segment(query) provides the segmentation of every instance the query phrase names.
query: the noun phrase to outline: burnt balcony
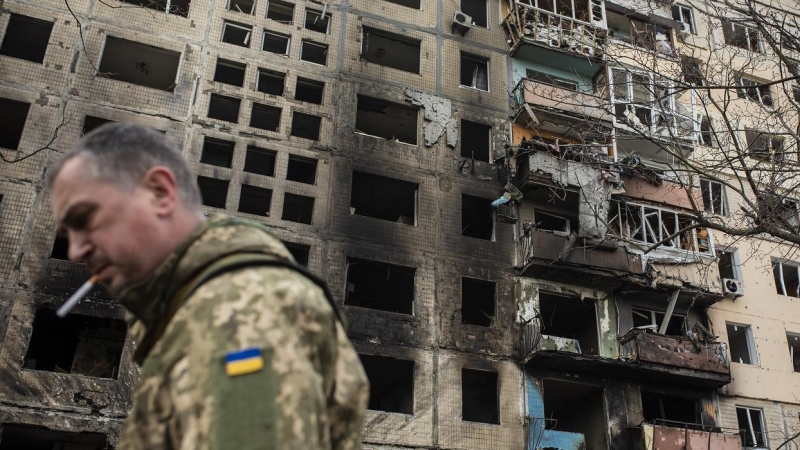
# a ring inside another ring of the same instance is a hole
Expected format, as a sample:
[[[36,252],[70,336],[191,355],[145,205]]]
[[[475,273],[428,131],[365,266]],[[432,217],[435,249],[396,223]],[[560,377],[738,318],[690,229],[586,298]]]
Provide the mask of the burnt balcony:
[[[611,124],[613,117],[609,107],[609,103],[599,97],[579,91],[575,89],[546,83],[528,78],[524,78],[518,82],[513,91],[518,115],[527,107],[533,110],[542,110],[564,114],[585,121],[601,121]]]
[[[742,444],[738,432],[734,430],[723,431],[718,427],[712,428],[695,424],[683,424],[673,422],[664,424],[660,423],[652,424],[645,423],[629,430],[633,439],[633,450],[669,450],[692,449],[737,450],[742,450]]]
[[[576,60],[581,59],[588,70],[595,72],[600,68],[596,62],[602,59],[607,36],[602,16],[603,1],[591,0],[584,3],[576,2],[576,8],[563,11],[559,14],[551,10],[552,4],[548,5],[548,10],[515,2],[503,24],[512,57],[533,61],[538,61],[548,53],[552,56],[556,54],[574,56]]]

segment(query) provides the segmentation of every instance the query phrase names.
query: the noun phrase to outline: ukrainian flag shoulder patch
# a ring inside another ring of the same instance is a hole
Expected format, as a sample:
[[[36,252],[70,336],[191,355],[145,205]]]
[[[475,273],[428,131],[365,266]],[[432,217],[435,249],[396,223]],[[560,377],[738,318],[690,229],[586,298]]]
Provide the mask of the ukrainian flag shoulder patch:
[[[264,360],[261,349],[253,347],[229,352],[225,356],[225,366],[226,374],[230,377],[248,374],[258,372],[264,368]]]

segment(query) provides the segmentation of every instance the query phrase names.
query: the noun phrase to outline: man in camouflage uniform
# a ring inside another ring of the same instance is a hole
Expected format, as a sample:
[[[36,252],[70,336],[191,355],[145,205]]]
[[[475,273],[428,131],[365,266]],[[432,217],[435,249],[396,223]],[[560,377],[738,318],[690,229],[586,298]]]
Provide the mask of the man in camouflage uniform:
[[[323,284],[299,267],[283,244],[253,221],[220,217],[204,220],[196,183],[180,153],[158,132],[133,124],[109,124],[84,137],[73,152],[53,167],[49,174],[54,216],[60,229],[69,239],[69,259],[86,263],[113,295],[117,295],[134,320],[131,330],[137,346],[134,359],[141,364],[141,379],[120,438],[119,449],[358,449],[369,384]]]

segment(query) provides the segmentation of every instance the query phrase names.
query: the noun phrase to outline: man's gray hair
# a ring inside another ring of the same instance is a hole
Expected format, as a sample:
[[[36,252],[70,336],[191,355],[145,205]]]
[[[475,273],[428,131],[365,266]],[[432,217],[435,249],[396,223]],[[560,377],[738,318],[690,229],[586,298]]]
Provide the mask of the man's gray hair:
[[[197,183],[180,151],[163,133],[144,126],[132,123],[109,123],[95,129],[75,144],[73,151],[65,156],[49,169],[47,177],[47,186],[51,187],[55,179],[67,161],[77,157],[83,158],[87,163],[85,168],[94,178],[111,182],[122,188],[132,190],[139,184],[150,169],[157,166],[163,166],[171,170],[176,179],[178,194],[185,205],[191,209],[200,210],[201,198]]]

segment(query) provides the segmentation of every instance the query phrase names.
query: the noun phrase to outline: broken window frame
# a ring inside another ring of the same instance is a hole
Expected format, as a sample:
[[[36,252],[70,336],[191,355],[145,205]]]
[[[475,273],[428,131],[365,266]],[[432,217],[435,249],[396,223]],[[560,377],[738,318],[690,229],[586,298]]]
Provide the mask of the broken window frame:
[[[327,44],[320,43],[312,40],[306,39],[301,40],[301,50],[300,59],[303,61],[322,66],[327,66],[327,59],[329,47]],[[316,47],[322,49],[324,57],[322,62],[313,61],[304,57],[306,53],[306,47],[307,45],[312,47]]]
[[[227,2],[226,9],[232,11],[238,12],[249,15],[254,15],[257,5],[257,0],[251,0],[250,12],[245,12],[235,3],[238,3],[242,0],[228,0]]]
[[[275,21],[275,22],[287,25],[292,25],[294,20],[294,12],[295,4],[277,0],[269,0],[267,5],[267,9],[265,15],[266,19]],[[273,5],[278,5],[280,9],[281,7],[291,10],[290,17],[289,21],[283,21],[268,17],[270,13],[270,7]]]
[[[191,1],[192,0],[187,1],[187,7],[185,11],[176,6],[174,9],[172,6],[172,0],[119,0],[122,2],[136,5],[140,7],[147,8],[181,17],[188,17]],[[164,6],[161,5],[163,2]]]
[[[800,298],[800,263],[797,263],[772,259],[773,271],[773,276],[776,286],[776,292],[781,295]],[[788,291],[786,285],[786,273],[793,273],[798,281],[793,293]]]
[[[460,82],[459,87],[473,89],[485,92],[490,92],[490,82],[489,59],[481,56],[463,52],[461,52],[459,61],[460,71]],[[463,79],[464,61],[469,60],[474,64],[473,68],[473,72],[470,85],[466,85],[462,83]],[[481,79],[480,75],[481,67],[483,67],[485,80]],[[482,87],[485,81],[485,89]]]
[[[757,80],[740,74],[737,78],[737,94],[739,99],[747,99],[750,101],[758,103],[764,106],[773,107],[774,103],[770,85],[766,86]]]
[[[717,143],[716,134],[714,130],[714,127],[710,119],[706,115],[699,114],[695,122],[697,126],[697,130],[696,131],[698,144],[713,148],[717,148]]]
[[[376,28],[362,26],[361,31],[361,43],[359,56],[362,61],[366,61],[370,63],[402,71],[409,73],[420,74],[421,68],[421,58],[422,52],[420,40],[411,38]],[[379,62],[373,59],[369,59],[364,55],[368,55],[370,35],[378,36],[385,39],[409,45],[415,46],[418,50],[419,54],[416,63],[416,71],[413,71]]]
[[[560,76],[549,74],[530,68],[526,68],[526,78],[540,84],[544,84],[572,91],[579,92],[578,83]]]
[[[774,162],[778,164],[785,163],[786,158],[784,146],[785,142],[783,137],[767,133],[752,129],[746,129],[745,133],[746,153],[748,157],[761,161]]]
[[[670,210],[657,207],[629,202],[625,203],[619,202],[617,206],[617,215],[611,218],[610,223],[618,221],[617,227],[621,232],[623,238],[650,246],[659,242],[689,225],[685,222],[693,222],[691,218]],[[694,228],[676,236],[660,245],[656,250],[679,251],[688,251],[702,255],[714,255],[713,242],[713,236],[710,229]],[[655,218],[658,228],[658,236],[653,229],[653,224],[648,219]],[[704,241],[701,231],[708,233]],[[669,225],[670,218],[675,222]]]
[[[743,448],[747,449],[760,448],[768,448],[768,433],[765,426],[763,409],[736,405],[737,419],[737,423],[739,427],[743,426],[739,416],[740,411],[743,412],[747,419],[746,428],[740,428],[740,433],[740,437]],[[758,420],[758,425],[762,431],[756,433],[753,422],[753,413],[756,413]]]
[[[634,326],[634,328],[649,330],[654,333],[658,333],[665,317],[666,313],[662,311],[652,310],[645,308],[634,306],[631,307],[632,317],[637,315],[640,317],[650,321],[650,323],[647,328],[640,326],[638,327]],[[670,324],[675,320],[681,320],[681,329],[676,333],[668,333],[669,324],[664,334],[674,336],[685,336],[683,333],[686,327],[686,318],[684,315],[673,313],[670,317]]]
[[[11,13],[0,46],[0,55],[39,64],[43,64],[52,34],[54,22],[43,20],[38,18],[16,13]],[[35,42],[30,42],[30,38],[33,31],[43,32],[44,27],[48,27],[46,39],[40,39],[45,36],[36,36]],[[32,52],[35,51],[36,55],[32,57],[21,53]],[[25,40],[25,44],[19,45],[21,40]],[[42,29],[34,30],[37,27],[41,27]],[[24,23],[15,23],[18,21]],[[5,49],[6,53],[2,53]]]
[[[322,11],[318,11],[313,9],[308,9],[308,7],[305,11],[304,20],[304,28],[309,30],[326,34],[330,34],[330,30],[331,14],[327,13],[323,16]],[[317,17],[315,18],[313,23],[316,23],[316,21],[321,19],[326,22],[325,31],[321,31],[313,28],[309,28],[308,25],[310,19],[309,15],[316,15]]]
[[[242,47],[249,48],[252,41],[252,26],[244,24],[241,24],[230,21],[225,20],[223,23],[223,27],[221,37],[221,42]],[[244,39],[241,43],[226,41],[225,38],[226,32],[229,27],[243,31],[247,31]]]
[[[288,57],[290,52],[291,44],[291,36],[281,33],[279,33],[265,29],[264,30],[262,36],[261,51],[267,52],[273,54]],[[264,48],[266,44],[268,35],[275,37],[281,38],[286,40],[285,48],[283,53],[279,52],[275,52]]]
[[[800,333],[788,332],[787,330],[786,334],[789,350],[790,356],[790,360],[792,364],[794,372],[800,372]],[[797,348],[791,343],[795,340]]]
[[[693,113],[694,105],[685,106],[677,99],[673,83],[668,80],[661,79],[651,72],[635,71],[620,67],[611,67],[612,76],[609,81],[609,89],[616,116],[623,115],[627,118],[629,114],[637,119],[639,123],[653,131],[666,125],[674,133],[678,133],[680,127],[679,122],[689,120],[692,125],[692,130],[696,129],[696,120]],[[691,115],[681,114],[678,104],[687,109]],[[659,101],[656,97],[656,92],[664,92]],[[622,106],[627,111],[623,112],[615,106]],[[638,98],[643,92],[647,98]],[[624,98],[620,95],[624,91]]]
[[[760,53],[765,53],[763,40],[759,31],[749,26],[737,23],[731,20],[724,19],[722,24],[723,40],[725,44],[753,52]],[[733,42],[733,38],[736,37],[737,31],[737,27],[741,29],[739,33],[744,32],[744,42]]]
[[[720,182],[708,179],[702,178],[700,180],[700,185],[704,208],[704,212],[727,217],[729,214],[729,209],[726,190],[726,186]]]
[[[732,327],[738,333],[738,328],[740,327],[744,328],[744,334],[747,355],[746,355],[748,362],[744,362],[742,358],[736,359],[734,356],[734,348],[731,342],[731,334],[728,332],[728,345],[730,353],[730,361],[737,363],[758,366],[758,356],[755,344],[752,327],[751,325],[731,322],[725,322],[726,326],[726,331]]]
[[[570,14],[568,15],[558,11],[558,2],[551,0],[515,0],[517,3],[524,4],[549,14],[590,25],[595,25],[598,21],[602,20],[602,10],[597,11],[601,16],[594,19],[595,10],[591,7],[593,6],[591,0],[571,0],[570,10]],[[585,11],[588,13],[586,17],[588,21],[579,17],[578,11]],[[586,10],[576,8],[577,3],[581,3],[580,7]],[[552,8],[546,8],[542,6],[543,2],[547,6],[552,6]],[[546,20],[545,16],[542,20]]]
[[[718,269],[720,272],[720,278],[723,279],[728,278],[723,276],[721,267],[723,263],[723,259],[728,259],[730,264],[732,279],[738,281],[743,281],[742,268],[741,270],[742,265],[738,249],[731,248],[727,248],[724,250],[718,250],[717,253],[719,259],[718,264]]]
[[[672,15],[674,20],[681,23],[685,25],[689,25],[690,30],[689,31],[693,34],[697,34],[694,17],[693,10],[691,7],[680,4],[673,4],[672,7]]]

